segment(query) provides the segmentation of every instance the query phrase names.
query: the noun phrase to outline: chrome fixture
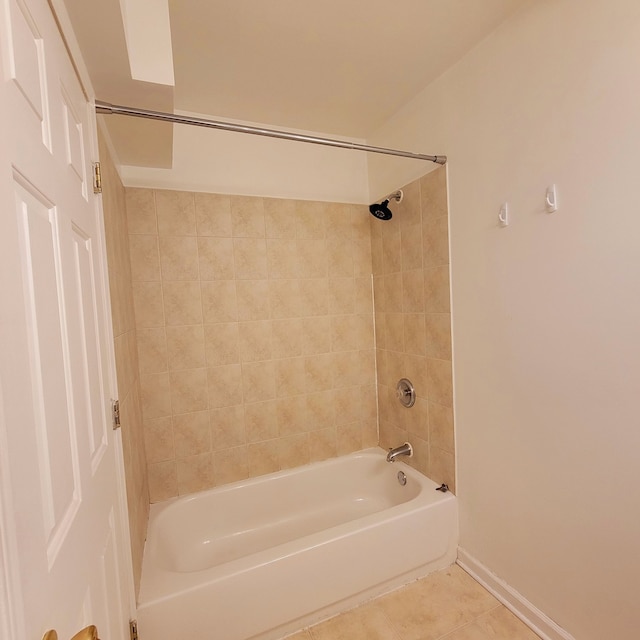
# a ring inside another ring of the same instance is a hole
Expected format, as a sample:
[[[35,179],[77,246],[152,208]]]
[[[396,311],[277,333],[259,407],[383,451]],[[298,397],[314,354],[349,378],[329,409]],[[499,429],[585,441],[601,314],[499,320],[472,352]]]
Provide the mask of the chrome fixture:
[[[409,442],[405,442],[404,444],[398,447],[390,449],[386,457],[387,462],[394,462],[395,459],[400,456],[404,456],[413,457],[413,450],[412,446]]]
[[[415,403],[416,399],[416,395],[414,387],[411,381],[407,378],[403,378],[398,381],[396,388],[396,395],[402,405],[407,408],[411,408]]]
[[[442,155],[428,155],[344,141],[283,131],[209,119],[186,116],[112,104],[95,100],[96,114],[132,116],[173,123],[191,125],[227,131],[243,133],[342,148],[428,161],[443,165],[447,163],[447,157]]]
[[[398,190],[386,197],[381,203],[373,203],[369,208],[371,214],[381,220],[388,220],[392,218],[392,213],[388,206],[390,200],[394,200],[400,203],[403,198],[403,190]]]
[[[397,475],[397,479],[399,483],[401,486],[405,486],[407,483],[407,478],[403,471],[398,471]]]

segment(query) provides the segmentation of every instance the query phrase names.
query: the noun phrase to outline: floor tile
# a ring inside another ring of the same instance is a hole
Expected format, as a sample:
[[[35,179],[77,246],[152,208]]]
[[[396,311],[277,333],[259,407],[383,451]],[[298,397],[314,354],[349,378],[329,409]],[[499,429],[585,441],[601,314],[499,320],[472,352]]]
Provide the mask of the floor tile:
[[[470,623],[453,632],[441,637],[439,640],[487,640],[489,636],[475,623]]]
[[[459,628],[497,606],[499,602],[486,590],[460,568],[455,565],[381,598],[379,604],[401,636],[401,640],[435,640],[449,632]]]
[[[311,640],[311,638],[310,634],[307,630],[303,630],[292,635],[286,636],[286,640]]]
[[[377,607],[375,602],[364,605],[310,628],[311,640],[401,640],[395,632],[393,627],[380,607]]]
[[[286,640],[540,640],[532,631],[478,583],[459,567],[454,565],[384,596],[287,637]]]
[[[518,618],[505,607],[503,605],[498,609],[493,611],[489,614],[478,619],[476,623],[487,632],[489,638],[503,638],[513,640],[539,640],[539,636],[530,629]]]

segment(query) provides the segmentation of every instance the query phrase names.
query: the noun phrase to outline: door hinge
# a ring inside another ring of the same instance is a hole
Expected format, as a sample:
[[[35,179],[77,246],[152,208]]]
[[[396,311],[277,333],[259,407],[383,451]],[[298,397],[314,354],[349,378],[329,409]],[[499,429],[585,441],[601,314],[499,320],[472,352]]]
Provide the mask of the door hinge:
[[[138,630],[137,621],[133,619],[129,621],[130,633],[130,640],[138,640]]]
[[[93,162],[93,186],[94,194],[102,194],[102,188],[101,169],[100,162]]]
[[[120,413],[119,400],[114,400],[112,403],[112,419],[113,429],[115,430],[121,427],[120,417]]]

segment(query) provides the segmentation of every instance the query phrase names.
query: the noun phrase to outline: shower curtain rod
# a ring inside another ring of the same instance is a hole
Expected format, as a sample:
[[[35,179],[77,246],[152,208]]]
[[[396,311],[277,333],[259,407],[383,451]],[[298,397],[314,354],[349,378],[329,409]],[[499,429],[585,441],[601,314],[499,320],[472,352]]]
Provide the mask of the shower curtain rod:
[[[413,159],[430,161],[442,165],[446,163],[448,157],[441,155],[428,155],[331,139],[239,124],[185,116],[111,104],[100,101],[95,101],[96,113],[133,116],[167,122],[205,127],[233,132],[237,132],[309,143],[403,157]]]

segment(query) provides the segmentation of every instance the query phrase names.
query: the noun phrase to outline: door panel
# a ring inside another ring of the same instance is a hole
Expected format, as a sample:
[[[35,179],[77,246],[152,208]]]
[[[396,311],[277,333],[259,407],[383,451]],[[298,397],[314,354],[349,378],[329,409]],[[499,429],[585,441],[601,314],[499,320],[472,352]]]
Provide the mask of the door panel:
[[[55,207],[34,195],[35,189],[21,178],[15,184],[16,213],[21,234],[20,244],[31,375],[31,401],[35,411],[35,431],[42,503],[42,516],[47,549],[48,565],[52,563],[80,504],[80,478],[74,420],[69,410],[68,399],[71,395],[71,381],[65,356],[66,342],[65,312],[62,304],[63,278],[60,256],[58,221]]]
[[[97,300],[100,294],[96,287],[92,267],[94,263],[93,242],[82,230],[74,226],[73,231],[73,242],[74,274],[80,298],[77,305],[80,355],[79,356],[82,370],[79,374],[83,386],[76,395],[87,433],[88,447],[93,475],[97,469],[108,446],[108,425],[102,417],[109,412],[105,406],[103,393],[104,383],[101,373],[101,360],[103,356],[99,339],[99,320],[97,316]]]
[[[10,9],[10,20],[6,26],[5,32],[8,45],[7,64],[9,68],[9,75],[21,93],[25,101],[26,112],[40,130],[42,141],[47,148],[51,149],[51,140],[46,90],[45,55],[44,42],[26,4],[18,0],[14,0]]]
[[[113,358],[109,329],[105,255],[100,203],[90,186],[96,123],[60,37],[46,0],[0,0],[0,23],[3,81],[0,97],[0,207],[0,298],[0,397],[3,401],[0,442],[6,442],[8,468],[0,472],[0,539],[10,542],[2,558],[14,576],[10,602],[15,640],[40,639],[46,630],[55,628],[60,638],[71,637],[81,628],[94,623],[105,640],[123,640],[127,637],[130,597],[124,544],[126,525],[118,477],[119,439],[111,427],[111,397],[115,395],[112,372]]]

